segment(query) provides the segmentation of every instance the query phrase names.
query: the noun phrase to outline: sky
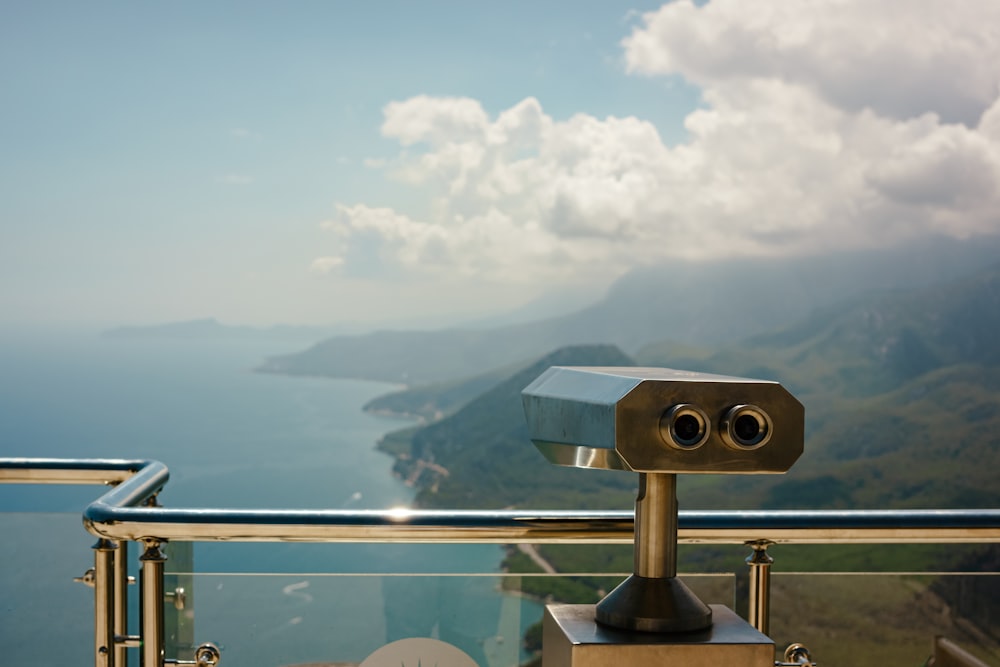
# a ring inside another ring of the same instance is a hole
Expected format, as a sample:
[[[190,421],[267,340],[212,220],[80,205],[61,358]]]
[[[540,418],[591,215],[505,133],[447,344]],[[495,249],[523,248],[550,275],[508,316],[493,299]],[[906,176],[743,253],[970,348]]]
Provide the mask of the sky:
[[[583,294],[598,295],[614,280],[638,265],[733,256],[776,256],[889,246],[931,235],[971,238],[1000,232],[1000,3],[948,0],[871,3],[863,0],[549,3],[391,2],[39,2],[0,5],[0,326],[149,324],[212,316],[233,324],[449,324],[496,314],[555,293],[567,306]]]

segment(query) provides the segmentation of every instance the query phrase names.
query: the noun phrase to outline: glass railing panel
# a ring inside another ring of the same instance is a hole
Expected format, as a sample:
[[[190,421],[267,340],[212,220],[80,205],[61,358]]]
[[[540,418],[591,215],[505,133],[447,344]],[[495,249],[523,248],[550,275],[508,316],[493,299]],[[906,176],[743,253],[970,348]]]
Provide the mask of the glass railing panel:
[[[777,573],[772,578],[771,617],[770,634],[780,649],[792,642],[805,644],[819,664],[859,667],[894,665],[923,665],[931,654],[934,637],[945,636],[989,665],[1000,664],[1000,573],[959,574],[949,573],[892,574],[840,573],[833,574]]]
[[[194,636],[194,611],[196,604],[194,581],[191,574],[194,570],[194,544],[190,542],[170,542],[161,547],[167,559],[164,565],[164,634],[166,655],[185,660],[194,659],[194,650],[197,645]],[[130,620],[130,627],[138,628],[137,616],[134,616],[134,624]],[[139,550],[140,545],[131,545],[132,553]],[[136,609],[137,605],[130,607]]]
[[[308,664],[356,665],[390,643],[411,638],[433,638],[457,647],[481,667],[514,667],[532,662],[540,649],[540,623],[545,602],[591,603],[596,599],[594,585],[609,589],[625,578],[623,574],[548,575],[466,574],[453,575],[289,573],[275,574],[199,573],[181,574],[192,581],[194,603],[186,612],[193,620],[194,643],[210,641],[221,647],[223,662],[249,667],[278,667]],[[732,605],[734,575],[684,575],[684,579],[706,602]],[[420,656],[413,654],[411,664],[418,664]]]
[[[0,665],[84,665],[93,659],[94,589],[73,580],[94,565],[92,546],[97,540],[83,529],[80,514],[2,512],[0,516],[0,593]]]
[[[222,662],[249,667],[275,667],[305,664],[357,664],[388,643],[409,638],[435,638],[457,647],[481,666],[519,665],[530,657],[521,644],[528,627],[541,618],[541,604],[528,598],[505,591],[499,575],[339,575],[318,573],[294,574],[193,574],[196,603],[193,612],[196,642],[212,641],[222,649]]]
[[[500,572],[504,566],[506,552],[500,544],[451,544],[443,542],[420,544],[386,543],[281,543],[211,542],[194,544],[194,572],[267,572],[276,573],[321,572],[336,574],[393,574],[402,572],[430,574],[482,573]]]

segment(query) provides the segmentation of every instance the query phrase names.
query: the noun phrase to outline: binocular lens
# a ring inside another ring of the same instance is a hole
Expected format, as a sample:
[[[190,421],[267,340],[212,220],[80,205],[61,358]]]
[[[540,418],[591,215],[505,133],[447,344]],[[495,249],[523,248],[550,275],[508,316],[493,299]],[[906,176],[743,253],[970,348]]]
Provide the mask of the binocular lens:
[[[685,414],[678,417],[674,423],[674,430],[678,439],[685,442],[695,442],[700,436],[703,426],[695,416],[689,414]]]
[[[759,437],[761,430],[761,424],[754,416],[747,414],[743,414],[736,419],[733,425],[733,430],[736,437],[739,441],[749,443],[753,442]]]
[[[755,449],[764,445],[769,440],[771,433],[771,421],[768,415],[761,409],[751,405],[736,405],[728,411],[722,421],[722,432],[724,441],[730,446],[739,449]]]
[[[680,404],[672,407],[662,416],[660,426],[661,434],[666,442],[675,448],[688,450],[700,447],[707,439],[709,432],[707,416],[701,409],[689,404]]]

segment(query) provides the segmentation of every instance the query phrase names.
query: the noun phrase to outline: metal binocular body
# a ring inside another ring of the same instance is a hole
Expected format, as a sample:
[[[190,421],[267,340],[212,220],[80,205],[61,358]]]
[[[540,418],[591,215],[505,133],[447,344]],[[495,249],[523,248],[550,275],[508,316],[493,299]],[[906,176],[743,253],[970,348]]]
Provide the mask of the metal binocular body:
[[[695,473],[781,473],[787,471],[803,452],[804,408],[788,391],[775,382],[657,368],[551,367],[523,390],[522,397],[531,440],[552,463],[569,466],[648,472]]]
[[[596,605],[596,622],[613,628],[647,632],[696,632],[712,626],[712,611],[676,577],[677,543],[676,473],[784,473],[803,453],[804,407],[777,382],[655,368],[551,367],[521,392],[531,441],[553,463],[568,466],[632,471],[640,473],[635,512],[635,573]]]

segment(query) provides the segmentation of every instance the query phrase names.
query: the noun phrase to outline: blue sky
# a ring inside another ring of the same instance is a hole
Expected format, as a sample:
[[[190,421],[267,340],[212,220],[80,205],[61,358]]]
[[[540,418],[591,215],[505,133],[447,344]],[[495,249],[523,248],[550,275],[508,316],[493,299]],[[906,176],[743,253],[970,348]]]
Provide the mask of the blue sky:
[[[210,316],[237,323],[452,322],[513,308],[548,291],[587,289],[596,294],[634,264],[711,254],[820,252],[842,245],[886,244],[923,233],[996,234],[1000,169],[1000,112],[998,104],[996,9],[931,2],[903,22],[889,10],[853,3],[817,6],[761,2],[750,15],[739,3],[716,0],[707,4],[613,3],[309,2],[9,3],[0,10],[0,179],[0,308],[9,324],[114,324],[158,322]]]

